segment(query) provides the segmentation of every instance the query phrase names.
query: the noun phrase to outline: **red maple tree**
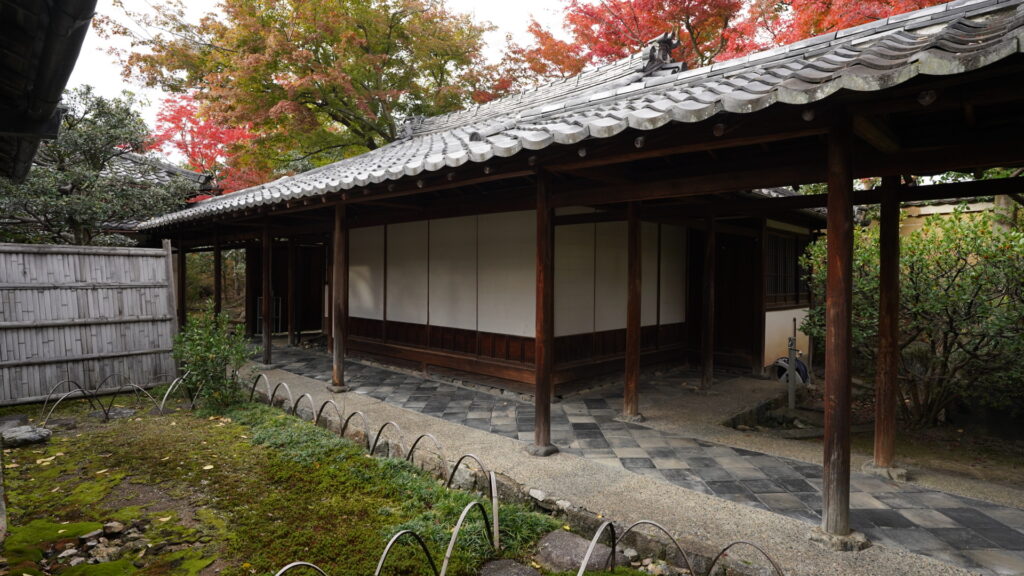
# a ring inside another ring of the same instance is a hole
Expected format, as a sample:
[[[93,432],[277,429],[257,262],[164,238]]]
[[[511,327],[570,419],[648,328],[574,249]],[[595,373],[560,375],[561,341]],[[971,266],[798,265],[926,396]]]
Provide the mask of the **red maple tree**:
[[[219,189],[225,194],[265,182],[268,175],[262,170],[242,165],[236,158],[240,144],[258,136],[246,127],[230,127],[219,124],[203,116],[199,104],[191,94],[169,96],[164,100],[157,116],[156,129],[153,135],[152,149],[173,150],[184,156],[189,169],[214,175]]]
[[[533,82],[575,75],[586,67],[610,62],[641,50],[648,41],[672,29],[678,29],[680,44],[673,54],[675,60],[684,62],[692,68],[735,57],[936,4],[942,0],[564,0],[562,29],[567,33],[564,39],[534,20],[527,26],[533,42],[524,46],[509,40],[496,86],[504,89],[525,87]]]

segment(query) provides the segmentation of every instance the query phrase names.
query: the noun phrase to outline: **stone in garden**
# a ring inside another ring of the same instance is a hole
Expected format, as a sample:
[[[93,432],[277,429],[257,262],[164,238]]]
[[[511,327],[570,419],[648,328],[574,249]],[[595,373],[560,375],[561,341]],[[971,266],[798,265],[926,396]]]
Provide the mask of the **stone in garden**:
[[[2,440],[5,447],[10,448],[46,442],[51,438],[51,432],[49,429],[28,425],[6,429],[2,433]]]
[[[509,559],[502,559],[485,563],[479,572],[479,576],[541,576],[538,571],[528,566],[521,564]]]
[[[78,550],[74,548],[69,548],[62,552],[58,555],[58,559],[64,559],[78,554]]]
[[[28,424],[28,416],[24,414],[12,414],[10,415],[0,416],[0,432],[2,432],[15,427],[24,426]]]
[[[591,541],[578,535],[562,530],[556,530],[544,536],[537,546],[536,561],[543,569],[552,572],[578,571]],[[604,570],[610,553],[610,548],[603,544],[598,544],[595,548],[587,567],[587,571],[597,571]],[[621,551],[616,554],[616,565],[626,565],[628,561]]]
[[[121,522],[112,521],[103,525],[103,531],[104,535],[108,536],[115,536],[120,534],[124,531],[125,527]]]
[[[120,407],[112,407],[107,414],[101,410],[95,411],[90,413],[88,416],[102,420],[109,418],[110,420],[125,419],[133,417],[136,413],[135,409]]]
[[[95,540],[102,535],[102,529],[98,529],[79,536],[79,543],[82,544],[86,543],[91,540]]]
[[[101,563],[116,561],[120,556],[120,549],[116,547],[101,545],[90,551],[91,557]]]
[[[77,421],[73,418],[57,418],[55,419],[49,419],[46,421],[47,427],[53,430],[72,430],[77,428]]]
[[[69,566],[72,567],[77,566],[85,562],[86,562],[86,558],[78,556],[79,557],[72,558],[69,563]]]

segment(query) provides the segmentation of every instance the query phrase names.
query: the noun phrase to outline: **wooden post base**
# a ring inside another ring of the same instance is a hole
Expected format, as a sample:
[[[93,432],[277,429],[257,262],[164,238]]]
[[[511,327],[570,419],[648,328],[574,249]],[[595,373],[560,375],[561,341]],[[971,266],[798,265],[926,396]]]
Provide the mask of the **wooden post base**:
[[[550,456],[559,452],[559,449],[555,446],[550,444],[544,445],[529,444],[525,447],[525,451],[531,456],[544,457]]]

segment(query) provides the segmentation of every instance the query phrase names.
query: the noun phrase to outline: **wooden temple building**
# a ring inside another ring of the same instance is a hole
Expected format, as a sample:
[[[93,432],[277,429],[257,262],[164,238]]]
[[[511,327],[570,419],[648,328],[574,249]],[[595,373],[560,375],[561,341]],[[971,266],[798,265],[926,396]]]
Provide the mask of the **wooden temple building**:
[[[837,536],[849,533],[850,323],[852,237],[854,205],[882,204],[882,290],[878,393],[888,410],[879,414],[876,465],[892,465],[898,286],[898,217],[900,201],[989,196],[1020,191],[1017,179],[906,187],[907,177],[1024,164],[1024,0],[959,0],[690,71],[667,57],[674,38],[660,37],[641,53],[581,74],[444,116],[407,121],[401,139],[362,155],[204,202],[144,223],[144,232],[174,241],[183,268],[187,252],[230,248],[245,248],[251,279],[248,320],[260,319],[265,361],[271,361],[271,331],[323,329],[333,337],[334,384],[344,385],[343,359],[349,350],[491,375],[520,383],[534,393],[537,410],[533,454],[550,454],[550,398],[563,383],[602,371],[624,370],[625,417],[637,415],[639,366],[643,363],[679,358],[701,366],[707,378],[716,362],[759,372],[778,354],[773,339],[790,335],[792,317],[808,305],[795,258],[811,233],[825,225],[829,241],[827,294],[827,333],[824,352],[826,412],[823,530]],[[827,195],[796,195],[786,192],[799,184],[828,182]],[[855,178],[881,177],[882,187],[856,189]]]

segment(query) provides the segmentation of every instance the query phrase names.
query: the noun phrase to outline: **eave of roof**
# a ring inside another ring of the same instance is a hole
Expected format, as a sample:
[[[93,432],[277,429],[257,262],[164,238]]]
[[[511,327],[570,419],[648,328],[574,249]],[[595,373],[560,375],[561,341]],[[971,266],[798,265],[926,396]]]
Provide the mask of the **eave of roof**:
[[[609,138],[627,129],[654,130],[672,122],[695,123],[724,111],[746,115],[780,103],[805,104],[821,100],[843,89],[866,92],[890,88],[920,75],[955,75],[982,68],[1024,50],[1024,0],[959,0],[693,70],[681,70],[670,65],[651,73],[642,73],[647,51],[589,71],[462,111],[424,120],[415,127],[410,137],[349,159],[196,204],[189,208],[147,221],[141,228],[154,229],[302,198],[314,197],[491,159],[514,156],[524,150],[541,150],[553,144],[571,145],[589,138]]]
[[[59,102],[78,56],[96,6],[96,0],[66,0],[62,2],[41,2],[37,0],[4,0],[0,5],[0,120],[0,174],[19,182],[27,175],[41,140],[51,136],[60,119]]]

